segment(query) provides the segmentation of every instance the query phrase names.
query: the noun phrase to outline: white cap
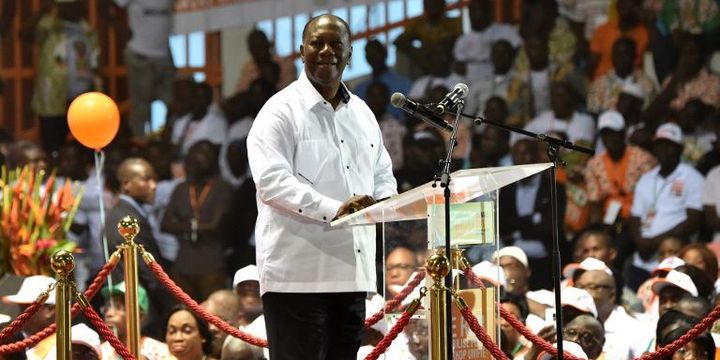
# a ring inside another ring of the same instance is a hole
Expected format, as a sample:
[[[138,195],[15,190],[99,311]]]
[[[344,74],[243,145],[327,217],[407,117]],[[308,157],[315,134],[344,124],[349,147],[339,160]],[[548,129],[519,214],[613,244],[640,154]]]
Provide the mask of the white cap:
[[[99,335],[93,330],[86,325],[82,323],[72,326],[71,330],[72,344],[80,344],[88,347],[95,351],[100,358],[102,358],[101,343]]]
[[[579,263],[571,263],[566,266],[563,270],[563,274],[565,278],[572,279],[577,275],[578,276],[583,272],[593,270],[602,271],[611,276],[613,276],[612,270],[602,261],[592,257],[589,257]]]
[[[698,296],[698,291],[694,283],[689,275],[680,272],[675,270],[671,270],[665,278],[656,279],[652,285],[652,291],[656,294],[660,294],[663,288],[670,286],[674,286],[679,288],[687,292],[693,296]]]
[[[36,275],[25,278],[20,288],[16,294],[6,296],[2,299],[7,303],[22,304],[31,304],[39,297],[42,292],[47,290],[50,286],[56,282],[54,278],[42,275]],[[55,289],[49,293],[49,296],[45,303],[46,304],[55,305]]]
[[[553,307],[555,306],[554,293],[546,289],[541,289],[536,291],[528,291],[526,294],[527,299],[538,303],[544,305],[548,306]]]
[[[571,354],[578,358],[583,359],[588,359],[588,357],[580,345],[574,342],[563,340],[563,351]],[[539,360],[548,360],[553,358],[552,355],[544,351],[542,351],[537,358]],[[557,348],[557,342],[552,345]]]
[[[625,123],[623,115],[616,111],[612,110],[609,110],[604,112],[599,116],[598,121],[598,130],[609,129],[615,131],[625,131]]]
[[[680,266],[685,265],[685,261],[678,257],[674,256],[670,256],[662,260],[653,271],[652,274],[654,277],[659,271],[664,271],[668,272]]]
[[[11,319],[11,317],[5,314],[0,314],[0,323],[5,323],[10,321]]]
[[[665,123],[658,127],[656,131],[654,139],[656,141],[660,139],[664,139],[669,140],[675,143],[680,145],[684,145],[683,140],[683,134],[681,128],[677,124],[673,123]]]
[[[366,314],[365,316],[366,320],[373,316],[375,314],[383,309],[385,304],[383,297],[378,294],[374,294],[370,299],[366,299]],[[380,320],[371,326],[371,328],[380,332],[384,336],[388,333],[388,324],[384,316]]]
[[[567,287],[561,291],[561,305],[564,307],[569,306],[581,311],[592,314],[596,319],[598,315],[597,308],[591,295],[585,290],[573,287]]]
[[[505,273],[502,268],[488,261],[482,261],[472,267],[473,272],[481,279],[490,283],[495,287],[504,286],[502,287],[507,287],[507,283]]]
[[[234,275],[233,282],[233,288],[238,286],[241,283],[247,281],[255,281],[259,282],[259,274],[257,266],[253,265],[249,265],[236,271]]]
[[[524,267],[528,268],[528,259],[526,253],[520,248],[516,246],[507,246],[494,253],[493,260],[499,260],[499,258],[505,256],[509,256],[514,258],[520,262]]]

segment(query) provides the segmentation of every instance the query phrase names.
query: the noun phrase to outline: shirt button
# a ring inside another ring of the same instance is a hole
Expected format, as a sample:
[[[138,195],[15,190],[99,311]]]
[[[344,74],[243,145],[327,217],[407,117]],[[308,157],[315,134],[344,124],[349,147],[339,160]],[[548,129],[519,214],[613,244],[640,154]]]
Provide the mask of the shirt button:
[[[361,253],[361,250],[359,249],[357,249],[357,253]]]
[[[346,166],[346,169],[349,169],[349,166]]]
[[[302,209],[297,210],[300,212],[298,213],[302,213]]]
[[[374,147],[374,144],[371,144],[371,147]]]
[[[341,143],[344,143],[344,141],[345,140],[341,139]]]
[[[326,216],[323,216],[323,220],[326,221],[327,220]]]
[[[353,196],[356,196],[356,193],[353,193]]]

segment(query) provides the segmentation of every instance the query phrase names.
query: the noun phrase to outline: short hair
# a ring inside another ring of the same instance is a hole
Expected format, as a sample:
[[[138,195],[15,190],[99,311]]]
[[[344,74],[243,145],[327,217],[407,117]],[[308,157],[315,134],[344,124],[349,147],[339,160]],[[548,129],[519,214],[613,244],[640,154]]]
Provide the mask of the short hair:
[[[616,246],[614,238],[615,234],[613,230],[610,226],[603,224],[591,224],[586,227],[579,235],[576,242],[576,246],[580,245],[580,241],[590,236],[595,235],[604,238],[609,248],[615,248]]]
[[[526,296],[523,294],[514,294],[506,292],[500,297],[500,303],[509,303],[515,305],[519,309],[520,313],[520,320],[524,323],[529,315],[529,307]]]
[[[121,184],[125,181],[132,177],[135,173],[130,171],[130,168],[136,165],[140,165],[149,166],[152,170],[152,165],[146,160],[142,158],[138,157],[131,157],[122,161],[119,165],[116,174],[116,178]]]
[[[207,355],[212,352],[212,344],[213,336],[209,329],[209,325],[204,319],[200,317],[193,311],[189,308],[183,304],[178,304],[172,308],[166,319],[165,324],[165,329],[164,333],[167,334],[167,326],[171,317],[176,313],[182,311],[187,311],[195,319],[201,338],[205,340],[202,345],[203,354]]]
[[[635,55],[637,46],[635,41],[632,39],[628,37],[621,37],[614,42],[612,47],[613,51],[618,47],[625,46],[629,47],[632,51],[633,55],[634,53]]]
[[[698,251],[703,261],[706,265],[708,267],[705,272],[710,276],[713,281],[717,279],[718,269],[719,269],[718,260],[716,256],[705,244],[701,243],[694,243],[684,246],[680,251],[678,255],[679,258],[683,258],[688,251],[694,250]]]
[[[325,13],[311,18],[305,25],[303,29],[302,36],[303,41],[305,40],[309,26],[316,21],[323,17],[330,17],[338,21],[345,27],[347,34],[348,38],[348,42],[351,42],[351,32],[349,24],[343,19],[335,15],[329,13]]]

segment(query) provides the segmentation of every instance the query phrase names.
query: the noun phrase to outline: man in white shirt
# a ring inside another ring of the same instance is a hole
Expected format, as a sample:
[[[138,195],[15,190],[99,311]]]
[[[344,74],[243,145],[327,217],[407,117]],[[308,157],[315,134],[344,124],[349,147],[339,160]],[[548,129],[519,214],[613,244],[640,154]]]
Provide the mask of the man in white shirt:
[[[646,271],[645,278],[649,277],[649,273],[657,266],[657,248],[661,240],[668,236],[674,236],[686,239],[700,228],[703,206],[701,197],[704,179],[700,173],[692,167],[680,162],[683,149],[683,136],[680,127],[673,123],[665,123],[657,129],[652,151],[660,164],[643,175],[636,185],[632,208],[630,230],[638,250],[633,256],[633,267]]]
[[[168,43],[172,25],[173,0],[114,0],[115,4],[127,9],[129,25],[132,35],[125,52],[128,73],[130,104],[129,122],[134,136],[144,137],[146,126],[150,120],[152,102],[157,99],[168,105],[172,97],[172,86],[174,79],[174,67]]]
[[[340,81],[351,54],[350,31],[346,21],[326,13],[311,19],[305,26],[300,53],[306,68],[299,79],[272,97],[260,111],[248,136],[248,152],[251,171],[257,187],[258,215],[256,230],[257,260],[270,353],[272,360],[295,359],[355,359],[362,335],[366,293],[376,291],[375,250],[375,226],[330,228],[331,220],[371,205],[377,200],[397,194],[390,157],[384,147],[380,130],[371,110]]]

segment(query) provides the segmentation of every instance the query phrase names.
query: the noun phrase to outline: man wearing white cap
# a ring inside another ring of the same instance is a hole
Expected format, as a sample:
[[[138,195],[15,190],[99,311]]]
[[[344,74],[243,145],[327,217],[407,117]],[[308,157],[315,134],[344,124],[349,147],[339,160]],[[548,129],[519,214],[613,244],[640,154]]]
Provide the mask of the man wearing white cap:
[[[653,292],[659,296],[659,315],[661,316],[667,311],[675,308],[682,297],[686,295],[698,296],[698,289],[690,276],[677,270],[671,270],[664,279],[658,279],[652,286]]]
[[[25,278],[20,288],[16,294],[5,296],[2,300],[7,303],[17,304],[21,312],[31,305],[39,296],[42,292],[48,290],[49,286],[55,282],[55,280],[47,276],[38,275]],[[37,312],[25,323],[21,330],[24,339],[33,335],[55,322],[55,290],[50,292],[44,305],[38,308]],[[50,351],[54,349],[56,341],[55,333],[42,340],[34,347],[26,350],[25,354],[28,360],[37,359],[45,359]]]
[[[258,268],[254,265],[248,265],[236,271],[233,280],[233,284],[234,292],[240,297],[240,301],[242,305],[245,320],[249,323],[253,321],[263,313],[263,306],[259,289],[259,279]]]
[[[596,223],[603,222],[610,225],[615,224],[617,220],[625,221],[629,220],[635,186],[641,175],[654,167],[657,163],[654,157],[637,146],[626,144],[626,125],[623,115],[616,111],[611,110],[601,114],[598,120],[598,129],[605,151],[595,155],[587,163],[585,174],[585,179],[588,198],[590,205],[590,223]]]
[[[653,151],[660,164],[641,177],[637,184],[631,212],[632,217],[630,228],[637,250],[632,259],[633,270],[630,278],[626,279],[628,283],[642,281],[647,278],[657,264],[657,248],[661,239],[668,236],[675,236],[685,240],[699,228],[702,217],[702,201],[701,196],[704,179],[700,173],[692,167],[680,162],[683,149],[683,136],[680,127],[673,123],[665,123],[656,130]]]

